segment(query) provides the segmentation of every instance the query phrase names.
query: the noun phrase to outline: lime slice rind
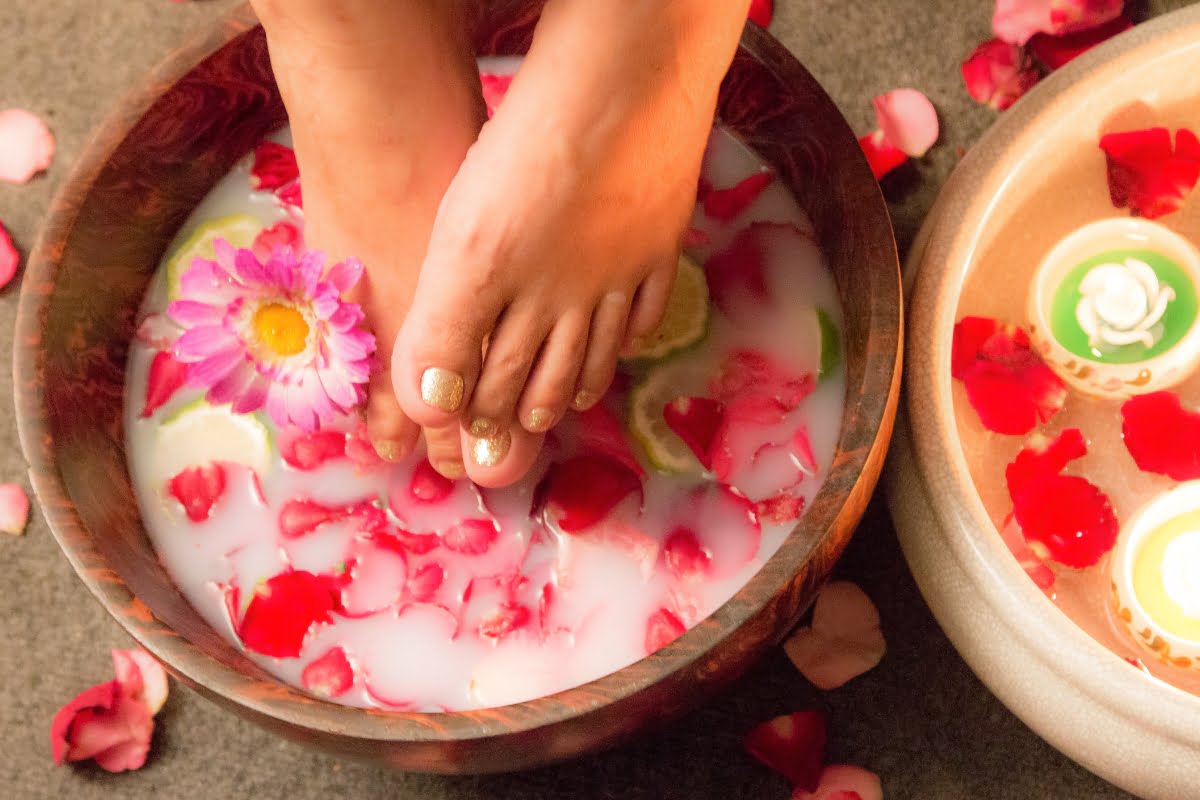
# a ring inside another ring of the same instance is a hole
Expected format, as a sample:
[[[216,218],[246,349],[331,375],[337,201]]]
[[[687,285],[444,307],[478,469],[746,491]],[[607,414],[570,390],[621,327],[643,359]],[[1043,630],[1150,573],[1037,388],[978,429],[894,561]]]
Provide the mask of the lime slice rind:
[[[664,318],[656,330],[645,338],[645,344],[630,360],[650,362],[663,360],[691,347],[703,339],[707,333],[709,317],[709,298],[705,273],[702,267],[685,254],[681,254],[676,278]]]
[[[631,435],[641,448],[650,464],[659,471],[675,474],[689,473],[698,474],[705,470],[686,443],[675,434],[666,423],[663,413],[665,406],[679,397],[694,394],[687,388],[702,378],[699,366],[690,359],[675,358],[652,369],[630,392],[628,422]]]
[[[826,310],[819,307],[815,310],[820,333],[820,350],[818,380],[824,380],[832,375],[838,368],[841,362],[841,339],[840,330]]]
[[[213,406],[201,398],[181,407],[159,424],[155,432],[153,455],[156,473],[165,479],[172,477],[188,467],[217,462],[240,464],[254,470],[261,478],[270,473],[276,462],[274,435],[260,414],[235,414],[228,405]]]

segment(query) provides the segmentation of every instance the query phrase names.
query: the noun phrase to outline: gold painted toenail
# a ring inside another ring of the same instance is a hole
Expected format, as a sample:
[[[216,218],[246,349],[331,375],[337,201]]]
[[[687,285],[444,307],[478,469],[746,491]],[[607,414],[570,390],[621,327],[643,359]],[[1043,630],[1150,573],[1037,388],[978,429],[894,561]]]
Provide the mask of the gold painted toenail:
[[[526,421],[525,425],[528,430],[532,432],[544,432],[552,427],[554,420],[554,413],[548,408],[539,407],[531,410],[526,416]]]
[[[448,412],[457,412],[462,402],[464,390],[464,382],[462,376],[452,371],[434,367],[425,370],[421,379],[421,395],[424,402],[430,406]]]
[[[492,420],[485,418],[476,418],[471,423],[469,427],[469,432],[471,436],[478,438],[492,436],[495,432],[498,426]]]
[[[628,350],[631,355],[635,355],[646,348],[646,338],[641,336],[632,338]]]
[[[460,461],[443,461],[434,465],[437,472],[448,479],[455,480],[465,477],[466,473],[464,464]]]
[[[380,440],[373,442],[373,446],[379,457],[388,462],[396,462],[402,459],[403,456],[402,449],[397,442],[389,440]]]
[[[599,398],[595,393],[585,390],[579,390],[574,399],[573,406],[577,411],[586,411],[598,402]]]
[[[472,456],[476,464],[483,467],[493,467],[500,463],[508,453],[511,445],[511,434],[507,431],[502,431],[494,436],[479,438],[474,441],[472,447]]]

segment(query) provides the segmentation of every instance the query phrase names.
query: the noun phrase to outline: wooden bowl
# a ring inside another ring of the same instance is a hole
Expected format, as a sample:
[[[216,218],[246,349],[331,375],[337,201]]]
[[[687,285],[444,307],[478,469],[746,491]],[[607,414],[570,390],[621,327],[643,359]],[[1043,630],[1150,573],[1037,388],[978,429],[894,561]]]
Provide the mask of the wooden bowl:
[[[1200,797],[1200,698],[1155,679],[1128,664],[1079,627],[1034,585],[1002,542],[971,476],[955,414],[950,352],[953,326],[964,313],[1011,318],[1024,312],[1023,300],[1014,311],[1005,295],[1020,296],[1037,265],[1063,236],[1096,219],[1128,216],[1112,207],[1099,139],[1102,132],[1134,130],[1156,124],[1194,126],[1196,97],[1200,96],[1200,7],[1193,7],[1144,23],[1059,70],[1009,110],[967,156],[944,188],[913,249],[905,279],[912,279],[904,406],[888,477],[889,498],[900,541],[917,583],[938,620],[963,657],[1000,700],[1048,742],[1090,770],[1141,797],[1175,800]],[[1182,211],[1157,220],[1200,242],[1200,208],[1194,195]],[[971,278],[984,272],[1007,276],[1012,287],[986,287]],[[1108,625],[1096,620],[1096,634],[1114,636]]]
[[[886,208],[849,127],[814,79],[778,42],[751,24],[721,94],[720,117],[773,164],[814,218],[846,308],[847,404],[830,476],[801,523],[749,584],[710,617],[657,654],[601,679],[549,697],[497,709],[438,714],[365,711],[316,700],[266,674],[208,626],[178,592],[149,545],[130,484],[123,446],[122,413],[124,366],[139,301],[164,250],[189,212],[234,162],[286,119],[270,70],[264,36],[248,8],[235,11],[159,67],[102,125],[56,198],[28,266],[20,301],[16,354],[16,401],[21,438],[39,500],[59,543],[82,580],[112,615],[177,677],[211,699],[284,736],[325,749],[414,771],[473,773],[512,770],[559,760],[612,744],[645,725],[678,715],[732,680],[794,625],[846,544],[876,483],[891,431],[899,385],[901,310],[898,262]],[[519,54],[529,46],[537,5],[509,0],[481,13],[476,40],[480,54]]]

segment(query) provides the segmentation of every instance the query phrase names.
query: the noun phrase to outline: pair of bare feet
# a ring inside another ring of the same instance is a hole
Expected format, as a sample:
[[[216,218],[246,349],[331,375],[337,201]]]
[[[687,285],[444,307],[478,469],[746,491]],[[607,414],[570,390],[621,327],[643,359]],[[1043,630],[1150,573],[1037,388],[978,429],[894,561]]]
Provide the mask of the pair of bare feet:
[[[497,114],[486,123],[476,64],[470,50],[469,0],[256,0],[255,5],[267,31],[272,62],[289,114],[303,178],[307,242],[333,257],[358,256],[368,268],[357,296],[377,337],[382,366],[369,389],[367,428],[381,455],[393,461],[409,455],[423,431],[431,464],[449,478],[468,476],[484,486],[506,486],[529,470],[549,429],[571,408],[586,409],[607,391],[620,353],[659,324],[675,274],[680,240],[691,211],[719,83],[732,58],[749,0],[547,0],[531,48]]]

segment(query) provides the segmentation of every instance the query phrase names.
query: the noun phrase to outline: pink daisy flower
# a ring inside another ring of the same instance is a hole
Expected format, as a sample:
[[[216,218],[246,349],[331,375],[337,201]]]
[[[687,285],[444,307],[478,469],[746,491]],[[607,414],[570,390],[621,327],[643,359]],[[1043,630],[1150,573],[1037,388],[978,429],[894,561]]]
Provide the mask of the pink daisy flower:
[[[365,315],[358,305],[340,300],[340,295],[358,282],[364,268],[355,258],[336,264],[323,276],[324,255],[316,251],[297,256],[290,247],[277,247],[264,264],[248,249],[236,250],[224,240],[216,240],[214,261],[197,258],[181,278],[181,299],[171,302],[167,314],[185,330],[173,346],[174,358],[186,365],[188,385],[207,389],[206,399],[213,404],[231,404],[236,413],[247,413],[263,408],[279,426],[291,424],[310,432],[363,402],[375,346],[374,336],[358,328]]]

